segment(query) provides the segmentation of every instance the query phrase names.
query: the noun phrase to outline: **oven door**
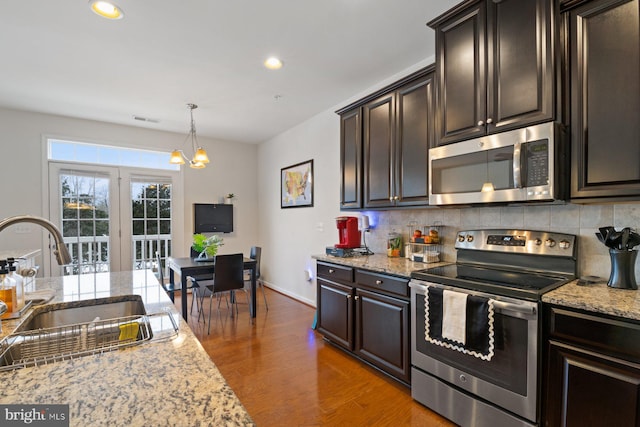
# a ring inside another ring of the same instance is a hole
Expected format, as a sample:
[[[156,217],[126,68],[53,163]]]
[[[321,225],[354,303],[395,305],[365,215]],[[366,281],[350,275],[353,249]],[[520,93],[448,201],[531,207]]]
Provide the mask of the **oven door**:
[[[511,299],[423,281],[412,280],[410,284],[412,311],[412,365],[457,389],[462,390],[529,420],[535,422],[537,417],[538,324],[538,303]],[[494,299],[494,356],[488,361],[431,343],[425,339],[425,314],[426,306],[425,297],[429,286]]]

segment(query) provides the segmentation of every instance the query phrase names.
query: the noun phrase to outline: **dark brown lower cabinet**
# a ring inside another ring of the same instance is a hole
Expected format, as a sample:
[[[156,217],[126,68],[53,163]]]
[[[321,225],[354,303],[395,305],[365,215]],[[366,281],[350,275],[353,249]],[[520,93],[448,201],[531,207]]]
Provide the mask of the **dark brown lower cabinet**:
[[[579,349],[565,344],[551,342],[549,348],[550,363],[549,368],[549,385],[547,397],[547,407],[546,426],[573,426],[577,427],[590,426],[640,426],[639,400],[640,396],[640,366],[600,354]]]
[[[409,342],[410,333],[409,302],[360,289],[356,289],[355,299],[356,314],[355,319],[355,345],[354,352],[360,357],[406,383],[410,383],[410,365]]]
[[[351,268],[318,262],[317,301],[318,331],[323,334],[328,341],[345,349],[357,357],[406,384],[410,384],[410,305],[408,295],[408,279],[389,276],[358,269],[355,275],[358,279],[354,281]]]
[[[547,352],[545,385],[543,396],[543,408],[544,426],[552,427],[559,426],[575,427],[592,426],[640,426],[640,360],[637,341],[640,334],[640,325],[621,319],[605,317],[586,312],[566,310],[561,308],[552,308],[548,311],[549,337]]]
[[[353,288],[328,281],[318,278],[318,302],[317,306],[318,312],[318,330],[322,333],[329,339],[345,348],[349,350],[353,349],[353,303],[352,305]]]

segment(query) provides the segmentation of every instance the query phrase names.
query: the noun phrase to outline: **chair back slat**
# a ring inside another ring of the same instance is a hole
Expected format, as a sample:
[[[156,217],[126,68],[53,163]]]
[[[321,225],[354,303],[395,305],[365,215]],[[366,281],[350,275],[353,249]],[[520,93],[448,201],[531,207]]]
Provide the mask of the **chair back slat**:
[[[214,292],[221,292],[238,289],[242,289],[244,286],[244,275],[243,277],[244,267],[243,254],[218,255],[215,257],[214,280]]]

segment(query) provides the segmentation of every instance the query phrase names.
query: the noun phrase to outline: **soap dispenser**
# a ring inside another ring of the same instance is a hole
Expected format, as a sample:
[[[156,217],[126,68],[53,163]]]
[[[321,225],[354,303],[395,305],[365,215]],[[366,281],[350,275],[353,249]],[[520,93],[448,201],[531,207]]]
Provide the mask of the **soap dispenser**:
[[[8,277],[15,282],[17,301],[17,305],[14,311],[18,311],[22,309],[25,305],[25,296],[24,279],[21,275],[17,273],[18,263],[15,258],[7,258],[8,268],[9,272]]]
[[[0,260],[0,301],[3,301],[7,306],[7,311],[10,312],[17,311],[16,306],[17,308],[17,297],[16,290],[15,281],[8,276],[9,271],[8,268],[8,262],[5,260]]]

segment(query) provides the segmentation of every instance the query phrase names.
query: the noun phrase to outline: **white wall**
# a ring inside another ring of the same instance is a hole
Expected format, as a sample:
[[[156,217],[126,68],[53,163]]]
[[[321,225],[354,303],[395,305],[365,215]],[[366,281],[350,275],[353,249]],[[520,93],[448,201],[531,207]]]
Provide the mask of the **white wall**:
[[[262,250],[261,275],[268,286],[309,304],[315,305],[316,297],[315,280],[305,281],[305,269],[315,273],[315,263],[311,255],[324,253],[327,246],[332,246],[339,240],[334,218],[341,215],[340,209],[339,186],[340,174],[339,161],[340,124],[339,117],[334,111],[433,62],[433,58],[428,58],[350,98],[260,145],[258,155],[259,170],[258,177],[260,215],[259,219],[260,239]],[[310,159],[314,160],[314,189],[315,199],[313,208],[280,209],[280,169]]]
[[[0,218],[23,214],[28,214],[48,217],[47,208],[43,208],[43,180],[49,174],[42,167],[42,156],[46,155],[42,136],[52,136],[81,141],[95,142],[113,145],[164,150],[168,151],[182,146],[189,124],[185,123],[185,133],[181,134],[58,116],[4,109],[0,109],[0,180],[4,197],[0,205]],[[234,232],[223,236],[225,243],[220,253],[243,252],[247,255],[251,246],[257,243],[258,230],[257,215],[258,201],[257,180],[257,146],[198,137],[199,142],[208,152],[211,162],[204,170],[194,170],[183,166],[183,176],[184,188],[173,189],[183,193],[184,199],[183,214],[184,222],[174,229],[174,256],[188,255],[193,227],[192,204],[196,202],[220,203],[226,193],[235,193],[234,208]],[[36,226],[30,227],[31,233],[17,234],[13,225],[0,233],[0,250],[43,248],[43,232]]]

